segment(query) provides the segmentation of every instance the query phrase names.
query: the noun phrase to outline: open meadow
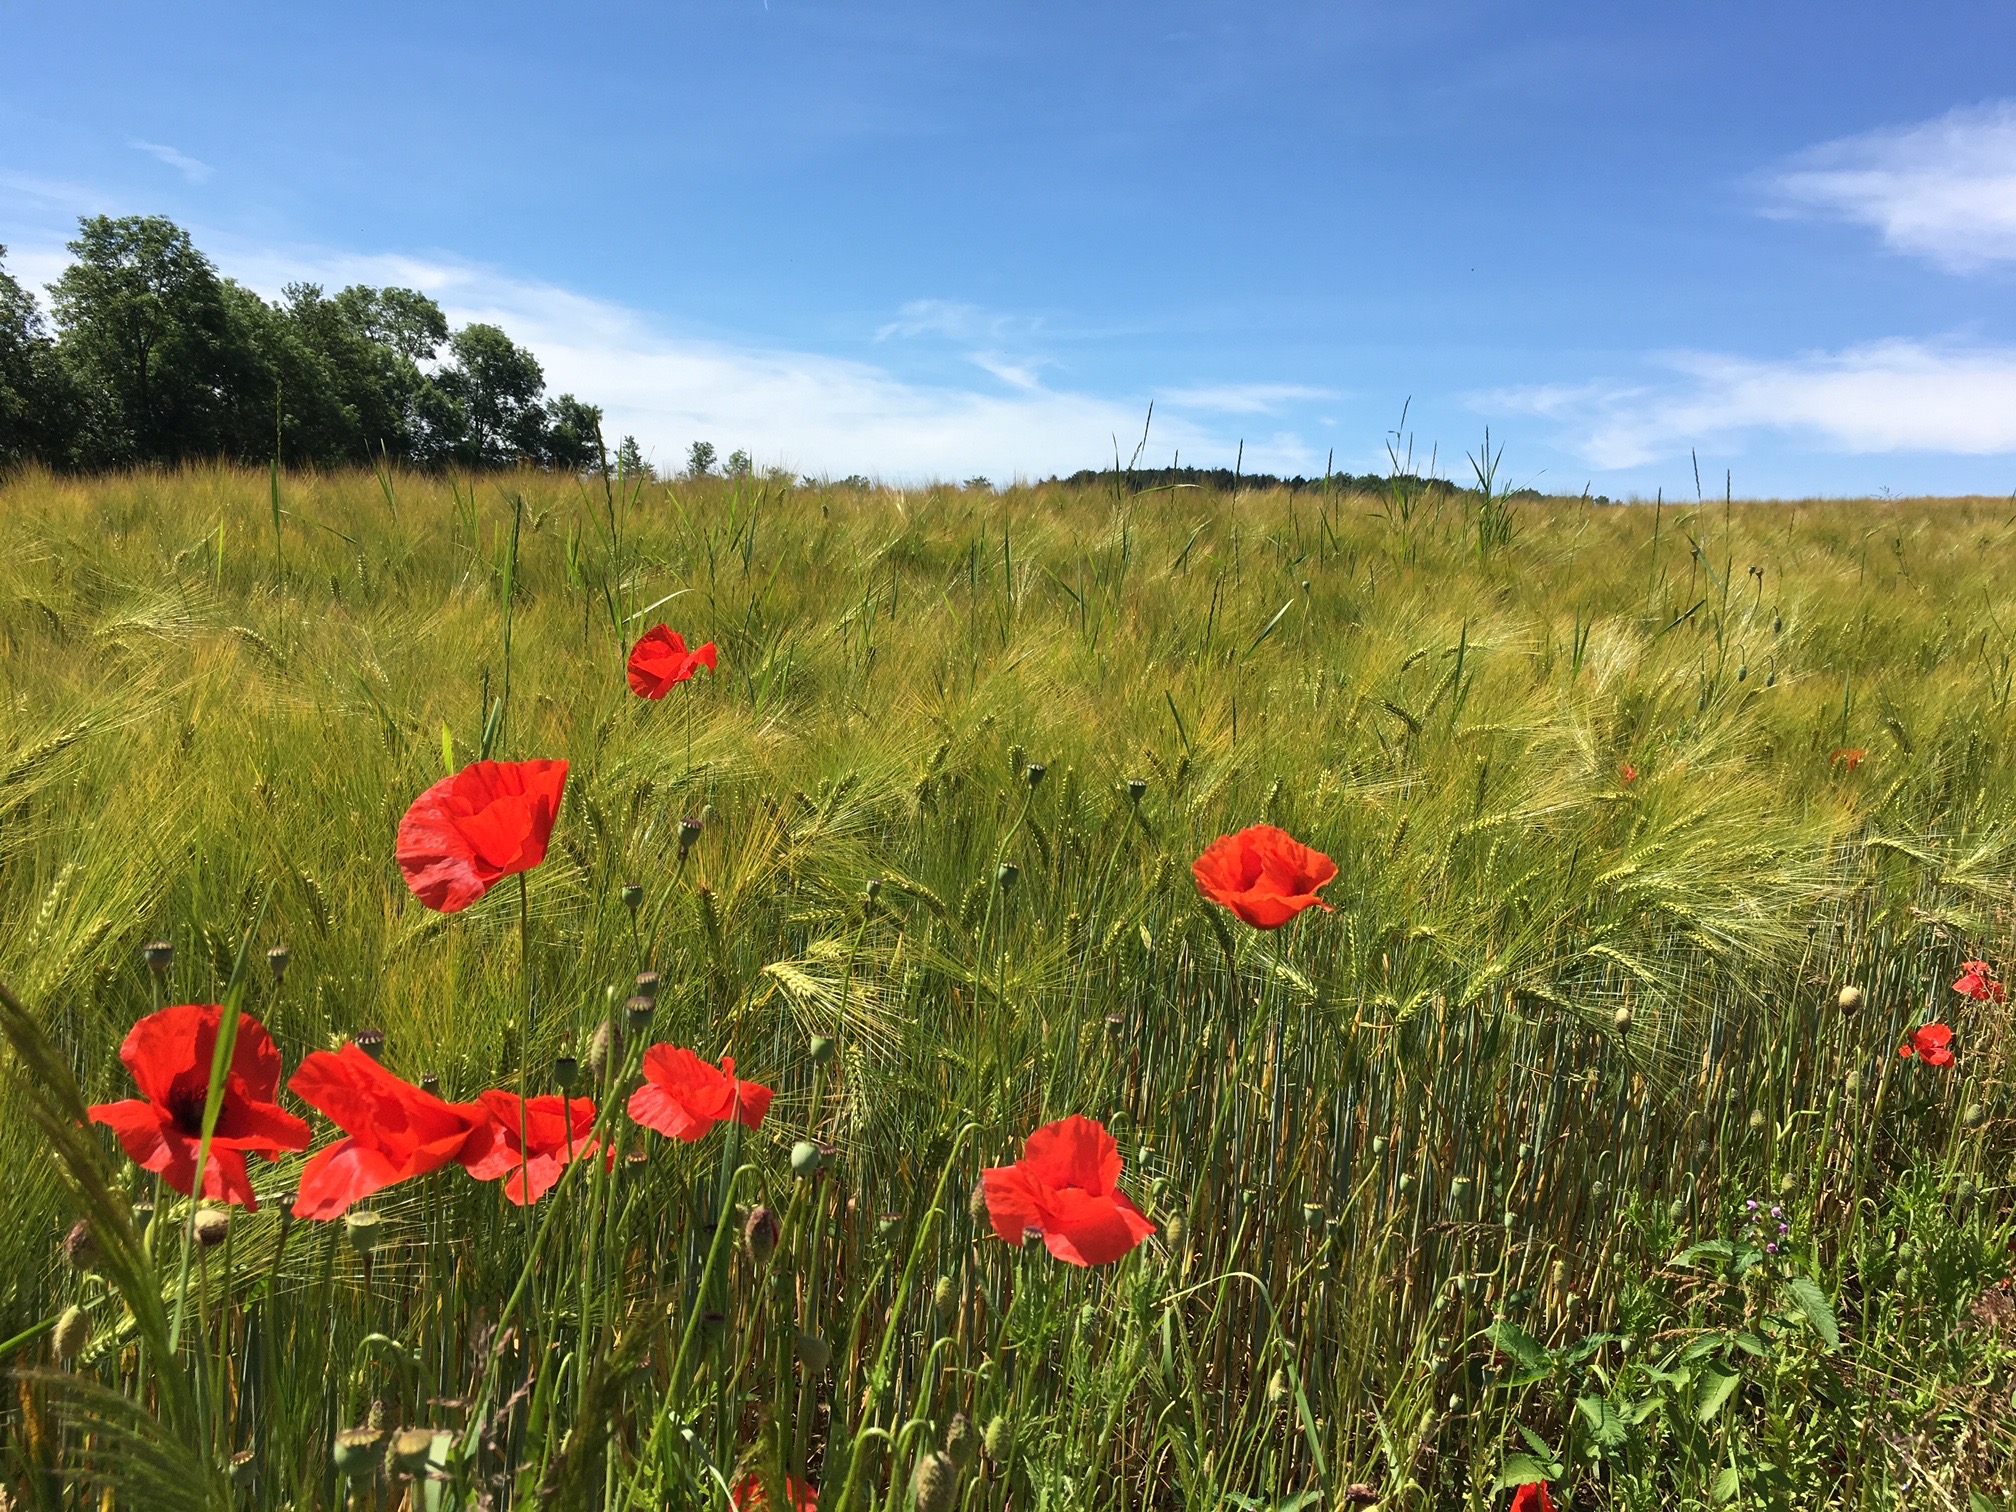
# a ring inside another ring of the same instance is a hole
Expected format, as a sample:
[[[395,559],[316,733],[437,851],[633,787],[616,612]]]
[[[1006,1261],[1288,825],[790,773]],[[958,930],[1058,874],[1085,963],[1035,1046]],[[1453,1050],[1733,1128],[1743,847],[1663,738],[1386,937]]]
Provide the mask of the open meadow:
[[[1988,500],[1612,506],[1425,490],[1224,492],[1129,482],[968,490],[202,468],[81,480],[28,470],[0,480],[0,979],[12,1070],[0,1123],[6,1506],[42,1509],[854,1509],[1441,1508],[2002,1508],[2016,1504],[2013,1046],[1998,978],[2014,953],[2016,504]],[[421,794],[478,761],[568,763],[558,803],[507,795],[551,843],[472,841],[480,886],[452,912],[417,897],[397,837]],[[1264,929],[1202,895],[1191,865],[1216,837],[1270,824],[1335,861],[1317,905]],[[1076,1114],[1111,1134],[1120,1190],[1013,1199],[1029,1136]],[[176,1004],[227,1004],[178,1067],[119,1054],[136,1021]],[[656,699],[632,691],[631,646],[660,621],[718,655]],[[183,1136],[222,1203],[191,1212],[191,1168],[128,1157]],[[484,1159],[426,1123],[500,1106]],[[162,1136],[87,1123],[87,1104],[163,1108]],[[236,1098],[259,1104],[271,1144],[243,1135]]]

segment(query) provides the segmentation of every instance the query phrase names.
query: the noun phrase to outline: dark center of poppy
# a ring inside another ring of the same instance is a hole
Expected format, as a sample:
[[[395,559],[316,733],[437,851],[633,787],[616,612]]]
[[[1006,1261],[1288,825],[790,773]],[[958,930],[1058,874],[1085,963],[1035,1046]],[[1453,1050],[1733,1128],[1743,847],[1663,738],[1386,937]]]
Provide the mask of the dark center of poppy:
[[[177,1084],[168,1094],[167,1107],[171,1117],[179,1131],[191,1137],[200,1137],[207,1094],[207,1086],[188,1084]]]

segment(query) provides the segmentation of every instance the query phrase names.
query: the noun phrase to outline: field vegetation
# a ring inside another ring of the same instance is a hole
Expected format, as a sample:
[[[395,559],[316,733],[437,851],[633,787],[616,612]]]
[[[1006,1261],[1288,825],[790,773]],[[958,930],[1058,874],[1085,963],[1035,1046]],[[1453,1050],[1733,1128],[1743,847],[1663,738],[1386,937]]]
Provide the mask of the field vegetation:
[[[1460,492],[1134,490],[1125,477],[999,493],[501,475],[189,469],[87,479],[24,471],[0,483],[0,972],[13,1065],[1,1115],[0,1333],[15,1380],[4,1422],[8,1497],[20,1508],[784,1508],[1498,1508],[1533,1481],[1561,1508],[2003,1508],[2016,1487],[2008,1013],[1949,984],[2011,957],[2016,518],[1996,500],[1610,506]],[[396,1074],[465,1101],[492,1087],[591,1099],[614,1164],[580,1159],[531,1207],[449,1165],[323,1223],[290,1214],[303,1159],[251,1162],[260,1207],[202,1219],[82,1118],[83,1105],[136,1095],[117,1050],[136,1019],[173,1003],[236,1003],[271,1030],[286,1068],[362,1036]],[[452,916],[416,902],[394,859],[400,817],[422,789],[481,756],[571,763],[546,860]],[[1154,1235],[1118,1261],[1083,1269],[996,1237],[973,1188],[1042,1124],[1075,1113],[1107,1127]],[[1261,932],[1200,897],[1190,863],[1216,836],[1265,820],[1335,859],[1328,904]],[[766,1119],[679,1143],[622,1117],[648,1042],[686,1046],[776,1090]],[[625,684],[630,645],[658,621],[718,646],[718,664],[651,702]],[[1898,1050],[1930,1022],[1952,1028],[1952,1060]]]

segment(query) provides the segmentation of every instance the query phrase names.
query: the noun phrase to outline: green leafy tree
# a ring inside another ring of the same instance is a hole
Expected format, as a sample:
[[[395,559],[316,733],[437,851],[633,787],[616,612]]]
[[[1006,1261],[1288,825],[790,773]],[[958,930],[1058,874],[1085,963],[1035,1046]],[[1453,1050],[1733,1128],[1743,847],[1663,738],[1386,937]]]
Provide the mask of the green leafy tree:
[[[322,365],[323,376],[342,415],[341,432],[324,437],[289,433],[295,450],[319,460],[361,461],[382,454],[404,462],[418,459],[429,449],[428,394],[434,383],[419,364],[432,359],[449,334],[446,319],[436,302],[414,290],[353,285],[329,298],[314,284],[294,284],[285,291],[286,316]]]
[[[69,460],[70,437],[76,433],[80,417],[74,391],[56,358],[55,348],[34,297],[4,269],[5,247],[0,245],[0,468],[39,458],[56,466]]]
[[[599,407],[580,401],[570,394],[562,394],[547,404],[542,460],[557,469],[576,473],[599,467],[604,463],[601,430],[602,411]]]
[[[545,386],[542,368],[532,353],[514,343],[500,327],[474,322],[455,332],[448,343],[453,364],[442,371],[435,382],[458,405],[467,425],[453,450],[458,459],[475,466],[505,466],[521,460],[539,460],[545,451],[546,410],[540,399]]]
[[[716,449],[710,441],[695,441],[690,446],[686,470],[691,477],[707,476],[713,469],[716,459]]]
[[[645,457],[637,440],[633,435],[626,434],[622,438],[615,460],[615,466],[622,477],[650,479],[655,476],[655,470]]]

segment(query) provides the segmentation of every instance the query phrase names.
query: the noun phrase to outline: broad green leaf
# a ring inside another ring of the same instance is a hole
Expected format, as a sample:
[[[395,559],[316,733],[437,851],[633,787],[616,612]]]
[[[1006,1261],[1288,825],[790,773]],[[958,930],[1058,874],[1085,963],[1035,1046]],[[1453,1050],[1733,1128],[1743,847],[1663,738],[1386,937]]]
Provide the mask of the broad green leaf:
[[[1716,1478],[1711,1487],[1711,1494],[1717,1503],[1727,1502],[1735,1497],[1741,1490],[1741,1477],[1734,1466],[1724,1469]]]
[[[1628,1443],[1630,1435],[1628,1424],[1606,1398],[1585,1396],[1577,1400],[1576,1407],[1589,1425],[1592,1439],[1604,1449],[1612,1450],[1620,1448]]]
[[[1741,1377],[1735,1373],[1726,1373],[1711,1367],[1704,1370],[1701,1377],[1701,1385],[1695,1399],[1695,1415],[1698,1421],[1704,1424],[1708,1422],[1721,1410],[1740,1383]]]
[[[1503,1320],[1492,1324],[1485,1332],[1496,1348],[1511,1356],[1528,1370],[1544,1369],[1548,1362],[1548,1350],[1530,1335],[1514,1324]]]
[[[1813,1281],[1803,1276],[1791,1275],[1785,1281],[1786,1289],[1801,1312],[1831,1350],[1840,1347],[1839,1328],[1833,1311],[1820,1287]]]
[[[1727,1261],[1733,1257],[1734,1249],[1731,1243],[1725,1240],[1711,1240],[1695,1244],[1684,1250],[1669,1263],[1676,1266],[1694,1266],[1701,1258],[1710,1257]]]
[[[1515,1453],[1505,1456],[1493,1489],[1513,1488],[1536,1482],[1547,1482],[1553,1478],[1553,1471],[1559,1467],[1552,1467],[1529,1455]]]

